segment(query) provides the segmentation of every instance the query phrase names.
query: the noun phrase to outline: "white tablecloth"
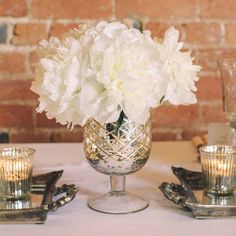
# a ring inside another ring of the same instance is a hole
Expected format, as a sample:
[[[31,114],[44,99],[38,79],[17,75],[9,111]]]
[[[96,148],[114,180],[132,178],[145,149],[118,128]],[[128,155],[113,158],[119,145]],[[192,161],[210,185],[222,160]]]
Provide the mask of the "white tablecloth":
[[[170,169],[171,165],[180,166],[194,170],[200,170],[200,164],[196,161],[194,149],[191,142],[158,142],[153,144],[151,156],[146,165],[139,171],[131,175],[127,176],[127,189],[131,192],[135,193],[149,200],[150,204],[148,208],[140,212],[123,215],[112,215],[100,213],[92,210],[87,207],[87,202],[90,197],[100,193],[104,193],[109,190],[109,177],[97,172],[89,166],[84,156],[82,144],[75,143],[49,144],[29,144],[23,146],[31,146],[37,150],[34,161],[34,173],[37,174],[63,169],[65,172],[57,184],[59,186],[64,183],[69,184],[75,184],[79,186],[80,190],[76,198],[70,203],[54,212],[48,213],[48,217],[45,223],[41,225],[28,224],[20,225],[0,225],[0,236],[55,236],[60,236],[107,235],[111,236],[116,235],[143,235],[147,236],[152,235],[181,235],[179,236],[190,235],[236,235],[236,219],[221,219],[199,220],[195,219],[190,212],[184,210],[164,198],[158,187],[164,181],[168,181],[177,182]]]

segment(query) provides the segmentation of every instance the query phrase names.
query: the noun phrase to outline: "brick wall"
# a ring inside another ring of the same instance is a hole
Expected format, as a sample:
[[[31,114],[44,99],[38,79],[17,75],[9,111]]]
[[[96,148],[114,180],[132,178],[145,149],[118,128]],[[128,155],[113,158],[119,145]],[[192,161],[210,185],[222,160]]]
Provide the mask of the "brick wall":
[[[192,50],[193,54],[196,58],[195,62],[202,66],[201,79],[197,84],[198,90],[197,96],[199,101],[197,105],[175,107],[166,105],[152,111],[153,127],[153,140],[165,140],[188,139],[194,135],[206,132],[209,122],[220,122],[225,120],[222,110],[221,97],[221,85],[216,60],[222,57],[236,55],[236,0],[230,0],[108,0],[0,0],[0,139],[3,143],[8,140],[12,142],[41,142],[82,141],[82,130],[79,126],[72,132],[50,120],[46,118],[44,114],[36,114],[37,98],[29,89],[33,75],[31,64],[36,60],[35,51],[40,40],[53,36],[57,36],[83,22],[93,22],[104,19],[109,21],[117,19],[136,18],[141,20],[144,28],[152,31],[154,36],[162,36],[164,31],[168,26],[173,25],[181,31],[181,39],[186,42],[185,47]]]

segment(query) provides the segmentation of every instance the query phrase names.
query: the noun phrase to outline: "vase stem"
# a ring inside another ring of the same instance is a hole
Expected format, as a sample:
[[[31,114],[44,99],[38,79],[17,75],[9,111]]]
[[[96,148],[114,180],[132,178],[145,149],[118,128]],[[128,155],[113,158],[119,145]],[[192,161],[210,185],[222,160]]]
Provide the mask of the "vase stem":
[[[111,193],[116,194],[123,193],[124,195],[125,191],[125,187],[126,177],[125,175],[116,176],[118,175],[111,175],[110,177],[111,189]]]

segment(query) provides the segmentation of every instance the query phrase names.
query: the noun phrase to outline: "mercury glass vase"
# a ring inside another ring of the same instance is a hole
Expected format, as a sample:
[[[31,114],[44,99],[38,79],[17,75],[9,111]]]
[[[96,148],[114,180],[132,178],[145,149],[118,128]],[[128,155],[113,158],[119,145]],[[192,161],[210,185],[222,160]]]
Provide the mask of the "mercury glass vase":
[[[112,123],[100,123],[92,119],[88,121],[84,127],[84,148],[86,157],[90,165],[97,171],[110,176],[111,191],[101,196],[91,198],[88,203],[88,206],[93,209],[100,212],[115,214],[122,214],[136,212],[145,209],[148,205],[147,201],[135,195],[128,192],[125,187],[126,175],[137,171],[141,169],[147,161],[149,157],[151,148],[151,123],[149,119],[145,124],[136,124],[125,117],[119,129],[116,126],[116,122]]]

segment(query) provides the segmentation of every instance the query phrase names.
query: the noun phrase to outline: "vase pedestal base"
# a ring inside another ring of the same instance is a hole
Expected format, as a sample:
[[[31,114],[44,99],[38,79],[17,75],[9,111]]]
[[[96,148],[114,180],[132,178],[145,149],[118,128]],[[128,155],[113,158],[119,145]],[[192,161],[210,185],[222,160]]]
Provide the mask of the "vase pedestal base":
[[[133,194],[129,193],[126,191],[113,191],[101,196],[95,197],[90,199],[88,203],[88,206],[92,209],[99,212],[111,214],[125,214],[137,212],[142,210],[148,207],[149,203],[143,199]]]

